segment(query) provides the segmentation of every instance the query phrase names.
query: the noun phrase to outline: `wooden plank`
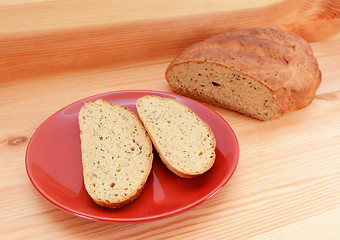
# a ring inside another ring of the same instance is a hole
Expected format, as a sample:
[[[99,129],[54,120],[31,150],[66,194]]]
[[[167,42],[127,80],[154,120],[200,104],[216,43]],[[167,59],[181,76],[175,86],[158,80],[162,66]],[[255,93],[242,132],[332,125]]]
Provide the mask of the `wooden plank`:
[[[209,4],[204,0],[200,3],[196,1],[177,1],[180,11],[176,11],[175,3],[171,1],[161,4],[156,1],[152,1],[135,6],[130,3],[117,6],[115,2],[101,2],[85,1],[81,4],[77,1],[67,1],[41,1],[24,4],[12,4],[0,6],[0,82],[6,79],[21,80],[93,70],[111,69],[172,58],[189,45],[193,43],[234,28],[255,27],[272,27],[296,33],[311,42],[337,38],[340,33],[340,5],[338,1],[330,1],[318,0],[314,1],[304,0],[261,1],[254,6],[243,0],[238,4],[227,1],[216,1],[216,4]],[[207,12],[203,11],[205,5],[209,5]],[[170,9],[169,13],[163,9]]]
[[[102,71],[83,72],[46,78],[37,78],[30,81],[14,81],[7,79],[0,87],[0,211],[2,215],[0,222],[0,236],[4,239],[166,239],[251,239],[294,239],[302,237],[317,239],[335,239],[340,233],[335,223],[339,222],[340,198],[339,182],[340,178],[340,120],[340,92],[338,64],[340,60],[339,47],[340,39],[321,42],[311,43],[323,74],[323,81],[312,104],[305,109],[286,115],[278,120],[265,122],[259,121],[216,107],[210,106],[227,120],[237,135],[240,146],[240,160],[236,172],[229,182],[220,192],[204,203],[190,210],[178,215],[156,221],[131,224],[113,224],[89,221],[64,212],[48,202],[33,188],[26,175],[24,164],[24,157],[28,140],[38,126],[49,116],[61,108],[81,98],[104,92],[127,89],[146,89],[172,92],[163,76],[168,62]]]

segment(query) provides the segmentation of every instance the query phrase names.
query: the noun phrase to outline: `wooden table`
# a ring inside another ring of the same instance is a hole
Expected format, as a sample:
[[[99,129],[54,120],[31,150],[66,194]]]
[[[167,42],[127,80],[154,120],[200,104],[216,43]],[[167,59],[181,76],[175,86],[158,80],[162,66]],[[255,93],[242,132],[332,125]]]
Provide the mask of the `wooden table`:
[[[19,0],[0,2],[0,210],[0,239],[159,239],[163,238],[184,239],[340,239],[340,39],[340,1],[269,1],[210,1],[206,0],[190,1],[146,1],[127,3],[120,1],[70,1]],[[178,215],[150,222],[124,224],[96,222],[76,217],[57,208],[46,200],[34,189],[27,176],[25,168],[25,152],[29,139],[41,123],[49,116],[64,106],[82,98],[105,92],[129,89],[145,89],[172,92],[164,78],[164,72],[171,59],[189,44],[209,36],[229,29],[250,26],[274,27],[298,33],[310,41],[324,77],[312,104],[303,110],[288,114],[278,120],[262,122],[213,106],[209,106],[217,112],[231,125],[238,139],[240,147],[239,164],[232,178],[223,189],[206,202]]]

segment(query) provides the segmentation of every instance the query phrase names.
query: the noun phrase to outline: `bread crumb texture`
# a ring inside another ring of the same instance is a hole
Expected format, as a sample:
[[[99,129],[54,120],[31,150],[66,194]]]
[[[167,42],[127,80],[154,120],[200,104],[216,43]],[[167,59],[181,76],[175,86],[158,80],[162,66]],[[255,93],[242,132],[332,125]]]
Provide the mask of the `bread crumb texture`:
[[[114,208],[121,207],[132,201],[139,195],[145,184],[152,167],[153,154],[152,153],[152,144],[142,124],[136,115],[126,107],[115,105],[100,99],[93,102],[85,103],[81,109],[79,115],[79,119],[83,172],[85,188],[93,200],[98,204],[105,207]]]
[[[202,174],[207,171],[213,166],[215,159],[215,155],[216,141],[213,133],[209,126],[202,120],[189,108],[175,99],[147,95],[137,100],[137,109],[140,117],[151,138],[154,145],[157,150],[162,161],[169,169],[180,177],[191,178]]]
[[[311,48],[305,40],[295,34],[267,28],[246,29],[234,30],[221,35],[214,36],[204,41],[194,44],[183,51],[183,53],[173,60],[166,71],[166,78],[172,88],[180,94],[232,110],[257,119],[264,120],[276,119],[286,113],[302,109],[310,104],[321,81],[321,73]]]

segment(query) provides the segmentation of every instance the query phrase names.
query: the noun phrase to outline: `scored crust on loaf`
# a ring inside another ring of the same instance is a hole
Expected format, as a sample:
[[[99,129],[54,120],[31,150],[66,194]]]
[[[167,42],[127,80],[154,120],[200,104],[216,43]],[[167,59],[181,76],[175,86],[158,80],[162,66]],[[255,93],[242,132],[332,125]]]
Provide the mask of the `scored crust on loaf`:
[[[113,208],[119,208],[133,201],[141,192],[146,182],[152,167],[153,156],[152,151],[152,143],[140,120],[132,111],[125,107],[117,105],[99,99],[93,102],[89,102],[84,104],[79,113],[79,121],[81,145],[84,183],[88,193],[97,204],[104,207]]]
[[[169,98],[164,98],[157,96],[147,95],[137,100],[137,107],[138,113],[162,161],[169,170],[181,177],[190,178],[198,176],[206,172],[213,166],[215,159],[215,155],[216,141],[213,133],[209,126],[201,119],[189,108],[175,99]]]
[[[222,107],[262,120],[266,120],[278,118],[284,114],[304,108],[310,104],[321,81],[321,73],[311,48],[305,40],[295,34],[267,28],[257,28],[253,29],[244,29],[231,31],[224,34],[215,36],[191,46],[184,50],[182,54],[173,60],[166,71],[166,79],[171,87],[180,94]]]

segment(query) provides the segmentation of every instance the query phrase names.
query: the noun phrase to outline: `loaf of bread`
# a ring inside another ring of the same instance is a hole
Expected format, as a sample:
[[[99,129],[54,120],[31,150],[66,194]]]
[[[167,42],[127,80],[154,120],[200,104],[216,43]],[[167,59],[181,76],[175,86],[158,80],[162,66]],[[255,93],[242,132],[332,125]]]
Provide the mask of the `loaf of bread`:
[[[152,151],[152,143],[140,120],[132,111],[125,107],[112,104],[100,99],[93,102],[89,102],[84,104],[79,113],[79,122],[84,184],[88,193],[97,204],[104,207],[113,208],[119,208],[133,201],[141,192],[147,180],[152,167],[153,156]]]
[[[137,100],[137,107],[138,113],[162,161],[167,168],[179,176],[185,178],[190,178],[198,176],[206,172],[213,166],[215,159],[215,153],[216,141],[213,133],[209,126],[202,120],[189,108],[175,99],[169,98],[164,98],[157,96],[147,95]]]
[[[180,94],[235,111],[254,118],[262,120],[276,119],[286,113],[302,109],[310,104],[321,81],[321,73],[311,48],[304,39],[294,34],[273,29],[257,28],[230,31],[222,35],[215,36],[191,46],[171,62],[166,72],[166,79],[171,87]]]

